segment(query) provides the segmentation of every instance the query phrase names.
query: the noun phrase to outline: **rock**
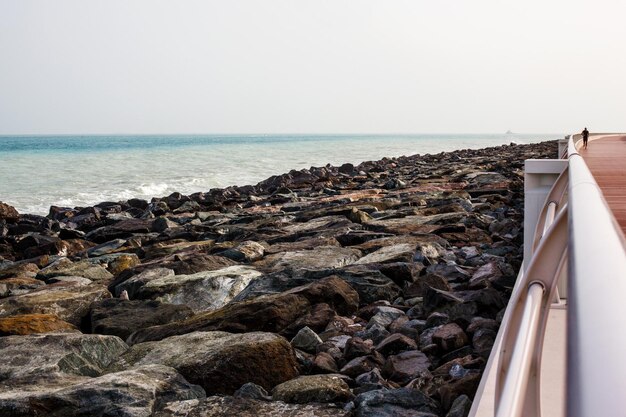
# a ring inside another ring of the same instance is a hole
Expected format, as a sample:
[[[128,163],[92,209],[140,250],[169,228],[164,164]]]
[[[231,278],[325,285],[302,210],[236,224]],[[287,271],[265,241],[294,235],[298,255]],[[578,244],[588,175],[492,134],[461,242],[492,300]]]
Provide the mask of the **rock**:
[[[255,297],[260,295],[278,293],[299,286],[309,284],[322,278],[334,275],[347,282],[358,293],[360,301],[365,304],[371,303],[380,300],[393,300],[400,294],[401,288],[389,278],[377,270],[368,269],[368,266],[359,265],[336,269],[283,271],[264,275],[253,282],[234,299],[239,301]]]
[[[273,399],[289,403],[305,403],[314,402],[318,403],[343,402],[352,398],[352,394],[347,384],[341,377],[332,374],[328,375],[307,375],[298,377],[282,383],[274,388],[272,392]]]
[[[154,417],[272,417],[276,416],[295,417],[351,417],[351,412],[330,404],[289,404],[279,401],[268,402],[254,399],[218,396],[212,396],[203,401],[194,400],[169,403],[162,411],[157,413]]]
[[[383,375],[384,375],[391,380],[404,385],[413,379],[418,377],[424,374],[428,374],[428,369],[430,368],[431,364],[427,356],[423,353],[417,350],[412,350],[389,356],[383,368]]]
[[[117,239],[127,238],[133,236],[133,234],[150,232],[152,228],[152,222],[147,220],[135,219],[130,219],[116,222],[114,225],[101,227],[97,229],[93,230],[86,234],[86,239],[98,243],[102,243]]]
[[[190,275],[184,275],[166,276],[150,280],[140,287],[132,297],[142,299],[153,299],[174,304],[185,304],[196,312],[211,311],[223,306],[230,301],[253,280],[262,274],[255,269],[245,266],[233,266],[217,270],[201,272]]]
[[[120,254],[116,257],[108,264],[107,269],[109,272],[115,276],[126,270],[134,267],[140,264],[140,261],[138,256],[134,254]]]
[[[234,397],[239,398],[244,398],[260,400],[270,401],[271,397],[266,390],[262,387],[256,384],[250,382],[246,383],[233,394]]]
[[[31,383],[38,378],[45,378],[55,373],[85,376],[98,376],[103,374],[106,368],[124,352],[129,348],[120,338],[113,336],[87,335],[71,333],[49,333],[43,334],[20,336],[8,336],[0,338],[0,354],[4,359],[0,365],[0,382],[15,385],[22,383]]]
[[[231,259],[238,262],[253,262],[263,258],[265,252],[265,248],[260,244],[256,242],[252,241],[244,241],[235,247],[220,253],[220,255]]]
[[[260,331],[268,331],[278,333],[284,330],[292,323],[309,312],[312,306],[322,301],[330,302],[331,307],[340,314],[352,314],[358,306],[358,294],[342,280],[336,277],[327,277],[313,283],[292,289],[279,294],[270,295],[240,302],[232,302],[217,310],[206,313],[201,313],[185,321],[147,328],[136,332],[129,337],[129,343],[136,343],[153,340],[160,340],[166,337],[197,331],[218,330],[237,332]]]
[[[450,409],[446,415],[446,417],[468,417],[472,404],[472,402],[467,395],[461,395],[454,400]]]
[[[45,283],[39,280],[32,278],[8,278],[0,280],[0,298],[15,295],[19,295],[27,293],[35,289],[45,286]]]
[[[165,257],[166,258],[153,259],[138,266],[138,272],[146,269],[159,268],[168,268],[174,270],[176,274],[183,275],[189,275],[201,272],[216,270],[225,268],[231,266],[236,265],[236,262],[225,257],[200,253],[196,251],[190,251],[188,252],[183,252]]]
[[[292,335],[304,327],[308,327],[315,331],[319,332],[323,331],[336,315],[335,310],[329,305],[325,303],[320,303],[312,306],[309,312],[301,316],[288,326],[283,332],[286,335]]]
[[[85,286],[65,285],[54,284],[37,289],[25,294],[0,299],[0,317],[4,317],[25,314],[53,314],[65,321],[79,327],[84,317],[88,315],[91,303],[112,296],[105,288],[95,284]]]
[[[434,343],[435,343],[445,351],[451,351],[462,347],[468,344],[468,340],[467,336],[459,326],[455,323],[449,323],[438,328],[433,334],[432,338]]]
[[[294,252],[284,252],[268,256],[257,264],[260,267],[273,271],[279,271],[286,268],[299,269],[312,269],[339,268],[353,263],[358,260],[361,254],[358,250],[347,248],[343,248],[332,246],[318,247],[314,249]]]
[[[490,353],[495,342],[496,337],[497,333],[493,330],[484,328],[480,328],[473,333],[472,340],[472,345],[476,353],[486,359],[489,357]]]
[[[91,305],[90,320],[92,333],[112,335],[118,336],[124,340],[133,332],[146,327],[164,324],[174,321],[187,319],[193,315],[193,311],[185,305],[168,304],[153,300],[125,300],[117,298],[110,298],[95,302]]]
[[[175,228],[180,226],[178,224],[173,222],[166,217],[162,216],[157,218],[152,222],[152,226],[151,231],[161,233],[169,229]]]
[[[502,276],[502,273],[496,262],[490,262],[486,264],[481,266],[472,276],[469,282],[470,289],[474,289],[487,286],[492,282]]]
[[[0,266],[0,278],[4,279],[9,278],[35,278],[38,273],[40,269],[36,264],[28,262],[24,263],[11,263],[6,266]]]
[[[447,291],[451,290],[450,286],[445,278],[439,275],[435,274],[426,274],[418,277],[416,281],[414,282],[406,289],[405,294],[406,297],[422,297],[425,295],[428,288],[432,288]]]
[[[417,345],[415,341],[404,335],[396,333],[389,336],[383,340],[377,345],[375,349],[383,355],[387,355],[402,352],[404,351],[417,349]]]
[[[56,316],[52,314],[25,314],[0,318],[0,336],[21,335],[25,335],[56,332],[81,333],[75,326],[60,319]]]
[[[374,325],[378,325],[385,328],[389,326],[392,322],[400,317],[405,315],[404,311],[391,307],[376,307],[374,316],[372,316],[368,323],[367,328],[371,327]]]
[[[206,396],[200,387],[188,383],[172,368],[156,365],[150,365],[131,370],[107,374],[93,379],[83,378],[72,384],[65,383],[66,386],[56,387],[35,387],[35,391],[11,391],[0,393],[0,414],[21,417],[74,417],[91,416],[96,417],[119,416],[143,416],[147,417],[160,410],[169,402],[202,398]]]
[[[345,366],[341,368],[340,373],[348,376],[354,378],[361,374],[371,371],[376,368],[382,367],[383,362],[382,357],[373,355],[368,355],[355,358],[348,362]]]
[[[101,282],[106,284],[113,279],[113,275],[104,267],[93,263],[87,260],[76,262],[71,262],[66,258],[62,258],[38,272],[37,278],[45,281],[51,278],[59,276],[78,276],[86,278],[96,282]]]
[[[10,223],[14,223],[18,221],[19,219],[19,214],[17,210],[13,207],[7,204],[0,201],[0,221],[4,220]]]
[[[87,254],[91,257],[96,257],[116,252],[120,249],[125,247],[127,240],[125,239],[115,239],[110,241],[97,245],[88,249]]]
[[[114,294],[118,298],[122,291],[127,291],[130,299],[134,299],[136,298],[140,288],[148,282],[161,278],[173,277],[175,274],[172,269],[164,268],[157,268],[153,269],[148,269],[114,286]]]
[[[373,348],[373,344],[371,340],[364,340],[359,337],[351,337],[346,343],[344,351],[344,358],[347,360],[351,360],[355,358],[368,355],[372,352]]]
[[[315,353],[317,346],[323,342],[316,333],[308,327],[302,328],[290,342],[293,347],[297,348],[310,353]]]
[[[415,245],[409,244],[397,244],[399,245],[386,246],[359,259],[355,264],[381,263],[400,262],[412,262],[415,252]]]
[[[338,367],[336,362],[332,355],[326,352],[319,352],[315,357],[312,364],[312,373],[338,373]],[[338,353],[340,354],[340,350]]]
[[[434,417],[438,415],[439,411],[439,407],[436,402],[421,392],[417,390],[406,388],[400,388],[398,389],[388,390],[384,389],[371,391],[360,394],[354,400],[356,407],[355,415],[358,417]]]
[[[459,398],[461,395],[465,395],[469,397],[473,397],[480,382],[481,376],[480,372],[476,371],[474,372],[468,373],[464,376],[460,378],[455,378],[445,383],[437,389],[437,393],[441,399],[441,404],[444,409],[450,409],[455,399]]]
[[[298,375],[293,349],[285,339],[275,334],[256,332],[237,334],[216,331],[214,332],[196,332],[179,336],[175,336],[156,342],[150,342],[134,345],[123,355],[116,366],[159,364],[170,366],[178,370],[188,381],[201,385],[209,393],[232,394],[245,383],[252,382],[270,390],[275,386]]]

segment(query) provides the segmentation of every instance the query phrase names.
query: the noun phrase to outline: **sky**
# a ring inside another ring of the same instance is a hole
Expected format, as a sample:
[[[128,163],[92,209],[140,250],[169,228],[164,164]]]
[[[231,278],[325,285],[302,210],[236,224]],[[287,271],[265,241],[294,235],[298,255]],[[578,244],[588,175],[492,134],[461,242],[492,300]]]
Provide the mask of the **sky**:
[[[626,24],[626,3],[622,0],[379,0],[231,0],[215,1],[101,0],[0,0],[0,134],[90,134],[241,133],[502,133],[508,130],[523,133],[569,133],[587,126],[592,131],[626,131]]]

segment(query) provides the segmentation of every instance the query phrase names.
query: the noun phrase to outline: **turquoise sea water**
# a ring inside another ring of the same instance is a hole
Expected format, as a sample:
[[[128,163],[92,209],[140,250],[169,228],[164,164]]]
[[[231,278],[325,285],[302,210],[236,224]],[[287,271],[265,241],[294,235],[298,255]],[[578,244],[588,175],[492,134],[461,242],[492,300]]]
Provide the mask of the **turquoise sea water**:
[[[338,165],[405,155],[433,153],[469,148],[480,148],[511,143],[528,143],[560,138],[560,134],[507,135],[489,134],[434,135],[416,134],[412,135],[238,135],[62,136],[0,136],[0,200],[15,206],[22,213],[47,214],[50,205],[74,207],[132,198],[148,198],[167,195],[175,191],[186,194],[231,185],[255,184],[269,176],[313,166]]]

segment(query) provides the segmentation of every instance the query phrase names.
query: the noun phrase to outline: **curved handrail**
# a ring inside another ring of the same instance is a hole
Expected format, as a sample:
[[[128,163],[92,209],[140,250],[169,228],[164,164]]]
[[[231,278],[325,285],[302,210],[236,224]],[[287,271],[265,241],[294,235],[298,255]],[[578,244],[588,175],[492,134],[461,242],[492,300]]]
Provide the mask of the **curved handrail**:
[[[565,265],[567,242],[567,226],[568,210],[564,209],[559,214],[545,236],[540,242],[523,278],[521,290],[512,295],[509,306],[512,310],[507,323],[501,346],[497,377],[496,398],[496,417],[540,416],[539,383],[538,377],[544,336],[548,315],[550,301],[555,290],[558,277]]]
[[[567,399],[567,416],[578,417],[597,415],[610,416],[623,416],[623,395],[626,390],[626,363],[623,359],[623,350],[626,345],[626,334],[623,330],[623,323],[626,316],[626,244],[622,233],[596,182],[577,149],[574,134],[568,143],[569,157],[569,231],[570,237],[568,274],[569,278],[568,312]]]

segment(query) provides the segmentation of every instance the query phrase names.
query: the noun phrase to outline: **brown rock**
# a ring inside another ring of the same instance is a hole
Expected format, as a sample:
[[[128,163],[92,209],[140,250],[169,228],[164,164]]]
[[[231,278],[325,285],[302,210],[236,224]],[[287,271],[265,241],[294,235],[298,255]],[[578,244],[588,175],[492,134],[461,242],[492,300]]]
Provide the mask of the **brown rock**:
[[[431,364],[427,356],[423,353],[417,350],[409,350],[396,355],[389,356],[383,368],[383,375],[393,381],[403,384],[407,383],[413,379],[428,373],[428,370]]]
[[[383,355],[387,355],[396,353],[404,351],[417,349],[417,343],[413,340],[406,336],[402,334],[397,333],[391,335],[387,337],[378,344],[375,349]]]
[[[5,220],[8,222],[13,223],[18,221],[19,219],[19,214],[17,210],[13,207],[7,204],[0,201],[0,220]]]
[[[452,351],[462,347],[468,344],[468,337],[460,327],[455,323],[449,323],[438,328],[434,333],[432,337],[434,343],[436,343],[439,347],[445,351]]]
[[[55,315],[51,314],[25,314],[0,318],[0,336],[19,335],[24,335],[40,333],[59,332],[79,332],[75,326],[62,320]]]
[[[315,357],[313,361],[312,368],[313,373],[336,373],[338,370],[337,364],[334,359],[329,353],[325,352],[319,352]]]

